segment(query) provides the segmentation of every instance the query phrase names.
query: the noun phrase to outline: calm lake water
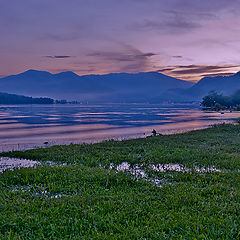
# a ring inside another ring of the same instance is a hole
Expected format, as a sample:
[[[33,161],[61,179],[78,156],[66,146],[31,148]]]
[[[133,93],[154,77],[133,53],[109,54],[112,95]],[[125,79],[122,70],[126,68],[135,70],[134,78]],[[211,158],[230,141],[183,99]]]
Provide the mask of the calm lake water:
[[[205,128],[212,124],[227,122],[231,122],[240,117],[240,112],[226,112],[224,114],[213,112],[204,112],[196,105],[161,105],[139,104],[108,104],[104,105],[0,105],[0,151],[19,150],[48,145],[90,142],[94,142],[109,139],[120,139],[142,137],[150,135],[154,128],[158,133],[167,134],[178,133],[198,129]],[[49,143],[44,145],[44,141]]]

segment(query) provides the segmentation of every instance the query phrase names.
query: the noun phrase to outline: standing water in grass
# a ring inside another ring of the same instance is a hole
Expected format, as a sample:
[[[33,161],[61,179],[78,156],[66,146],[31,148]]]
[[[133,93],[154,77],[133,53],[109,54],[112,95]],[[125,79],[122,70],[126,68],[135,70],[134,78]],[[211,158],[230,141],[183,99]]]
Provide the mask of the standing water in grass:
[[[141,137],[145,137],[152,134],[152,130],[155,129],[157,133],[166,134],[178,133],[205,128],[211,125],[225,122],[229,123],[240,116],[240,112],[226,112],[223,114],[216,112],[210,112],[202,111],[198,105],[180,105],[126,104],[83,105],[0,105],[0,151],[15,150],[21,150],[38,146],[48,146],[56,144],[63,144],[89,142],[93,142],[110,139],[121,139]]]

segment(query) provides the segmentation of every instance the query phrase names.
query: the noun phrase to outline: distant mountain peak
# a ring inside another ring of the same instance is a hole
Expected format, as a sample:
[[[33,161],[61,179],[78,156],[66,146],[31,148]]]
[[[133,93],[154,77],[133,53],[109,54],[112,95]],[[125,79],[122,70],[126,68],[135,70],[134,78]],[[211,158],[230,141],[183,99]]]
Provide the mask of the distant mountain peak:
[[[52,75],[52,74],[46,71],[34,70],[35,69],[30,69],[26,71],[19,74],[19,75],[20,76],[24,77],[28,77],[32,78],[30,77],[42,76],[47,77]],[[16,75],[14,76],[18,76],[18,75]]]
[[[26,73],[31,72],[29,73],[34,72],[42,72],[40,70],[30,69],[25,71],[22,73]]]
[[[48,72],[31,69],[18,75],[13,75],[0,79],[0,87],[1,91],[10,92],[23,95],[40,96],[47,96],[58,99],[63,99],[84,101],[115,102],[147,101],[150,97],[162,95],[167,91],[165,90],[180,88],[180,89],[189,88],[193,85],[193,83],[185,81],[156,72],[124,73],[118,73],[87,75],[78,75],[71,71],[67,71],[54,74]]]
[[[61,72],[53,75],[57,76],[70,77],[78,77],[80,76],[75,73],[71,71],[63,71],[65,72]]]
[[[21,74],[32,73],[46,73],[50,74],[50,73],[46,71],[36,70],[34,69],[30,69],[26,71]]]
[[[240,76],[240,71],[236,73],[235,76]]]

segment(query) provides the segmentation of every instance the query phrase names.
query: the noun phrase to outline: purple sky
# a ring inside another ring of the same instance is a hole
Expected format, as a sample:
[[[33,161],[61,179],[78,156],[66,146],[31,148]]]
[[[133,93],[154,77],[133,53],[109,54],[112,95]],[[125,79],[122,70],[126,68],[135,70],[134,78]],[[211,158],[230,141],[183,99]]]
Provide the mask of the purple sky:
[[[205,75],[224,74],[234,73],[240,70],[240,0],[234,0],[90,0],[0,0],[0,30],[1,34],[0,41],[0,76],[19,73],[29,69],[45,70],[53,73],[69,70],[81,75],[86,74],[102,74],[112,72],[125,72],[158,71],[165,74],[188,80],[198,80]]]

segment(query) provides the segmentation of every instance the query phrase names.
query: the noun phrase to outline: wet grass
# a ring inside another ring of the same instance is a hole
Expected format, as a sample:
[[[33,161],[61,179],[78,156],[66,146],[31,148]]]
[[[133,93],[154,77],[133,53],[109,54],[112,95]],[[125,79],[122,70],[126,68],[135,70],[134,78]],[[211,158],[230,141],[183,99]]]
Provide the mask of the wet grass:
[[[0,238],[5,239],[240,239],[240,125],[223,125],[183,134],[122,141],[110,141],[89,145],[54,146],[49,148],[30,150],[23,152],[1,153],[5,156],[25,158],[44,162],[49,161],[69,164],[65,166],[45,166],[4,172],[0,177]],[[164,183],[161,188],[143,179],[137,179],[124,172],[115,173],[114,169],[107,170],[112,162],[115,166],[123,162],[128,162],[133,166],[137,164],[143,168],[151,178],[157,178]],[[158,164],[177,163],[189,168],[200,167],[215,167],[222,170],[221,172],[179,172],[173,171],[157,172],[148,168],[149,164]]]

